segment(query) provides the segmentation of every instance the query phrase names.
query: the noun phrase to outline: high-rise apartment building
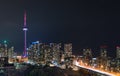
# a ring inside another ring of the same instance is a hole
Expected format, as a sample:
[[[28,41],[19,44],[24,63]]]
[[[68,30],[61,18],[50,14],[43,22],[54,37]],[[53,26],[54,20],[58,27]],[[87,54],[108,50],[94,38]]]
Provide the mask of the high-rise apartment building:
[[[68,43],[70,44],[64,44],[64,51],[65,57],[71,57],[72,55],[72,43]]]
[[[107,56],[107,52],[106,48],[101,48],[100,52],[100,56],[103,58],[106,58]]]
[[[57,61],[55,62],[60,63],[61,59],[61,43],[56,44],[58,43],[50,43],[51,49],[52,47],[53,60],[53,61]]]
[[[29,48],[28,49],[28,59],[33,61],[37,63],[41,63],[46,64],[50,62],[55,61],[56,63],[60,63],[61,59],[61,54],[60,56],[61,53],[60,52],[61,44],[59,43],[60,44],[54,43],[50,43],[50,45],[49,45],[42,43],[37,42],[33,42]]]
[[[120,58],[120,47],[118,45],[116,48],[116,58]]]
[[[14,54],[14,47],[12,47],[8,49],[8,58],[13,58]]]

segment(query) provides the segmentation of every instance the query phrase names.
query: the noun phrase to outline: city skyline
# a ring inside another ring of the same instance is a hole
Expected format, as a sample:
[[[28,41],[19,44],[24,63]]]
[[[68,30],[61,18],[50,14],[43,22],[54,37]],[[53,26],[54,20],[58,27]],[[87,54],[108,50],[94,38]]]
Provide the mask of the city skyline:
[[[1,1],[0,4],[1,13],[0,14],[1,18],[0,19],[0,33],[1,35],[0,40],[2,43],[2,40],[7,40],[9,44],[13,45],[18,52],[23,52],[24,48],[24,44],[23,40],[24,40],[22,28],[23,28],[24,20],[24,8],[26,8],[27,14],[27,23],[29,26],[28,36],[28,40],[27,44],[29,47],[29,44],[33,41],[39,40],[39,41],[48,43],[51,42],[60,42],[64,43],[69,42],[73,43],[73,48],[77,49],[78,51],[80,48],[91,47],[89,48],[99,47],[102,45],[108,45],[108,47],[113,49],[114,48],[118,45],[120,45],[119,27],[120,23],[119,24],[120,18],[120,11],[117,9],[120,7],[118,3],[113,1],[112,0],[108,2],[103,0],[93,1],[69,1],[53,1],[55,0],[50,1],[48,0],[44,1],[40,1],[34,0],[35,1],[29,0],[24,0],[24,2],[20,0],[13,0],[11,1]],[[113,52],[113,50],[110,51]]]
[[[110,1],[104,0],[48,0],[1,0],[0,3],[0,75],[5,76],[10,76],[8,75],[15,76],[54,76],[58,75],[59,76],[120,76],[120,21],[120,4],[118,1],[108,0]]]

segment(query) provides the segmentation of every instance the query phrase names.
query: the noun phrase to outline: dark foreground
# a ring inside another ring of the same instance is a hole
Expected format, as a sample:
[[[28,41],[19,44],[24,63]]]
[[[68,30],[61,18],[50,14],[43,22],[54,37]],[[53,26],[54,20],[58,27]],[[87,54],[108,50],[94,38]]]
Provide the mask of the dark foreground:
[[[77,71],[73,71],[72,69],[66,69],[64,70],[57,67],[53,67],[45,66],[44,67],[40,66],[36,66],[26,65],[28,66],[21,69],[17,70],[13,68],[9,69],[6,69],[0,70],[0,76],[98,76],[94,74],[90,74],[85,70],[81,69]]]

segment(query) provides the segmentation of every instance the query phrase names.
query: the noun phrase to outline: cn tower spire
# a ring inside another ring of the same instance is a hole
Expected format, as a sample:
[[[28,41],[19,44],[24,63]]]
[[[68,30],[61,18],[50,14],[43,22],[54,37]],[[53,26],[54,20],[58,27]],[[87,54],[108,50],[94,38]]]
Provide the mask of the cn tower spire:
[[[24,12],[24,24],[23,28],[24,34],[24,52],[23,53],[26,58],[27,55],[27,31],[28,29],[26,23],[26,15],[27,17],[26,13],[26,9]]]
[[[24,27],[26,27],[26,9],[24,12]]]

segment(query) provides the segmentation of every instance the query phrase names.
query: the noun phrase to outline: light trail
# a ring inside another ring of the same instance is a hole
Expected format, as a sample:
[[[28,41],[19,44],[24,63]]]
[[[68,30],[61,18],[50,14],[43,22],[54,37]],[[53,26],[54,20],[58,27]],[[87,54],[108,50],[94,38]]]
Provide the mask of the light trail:
[[[97,72],[103,74],[110,76],[116,76],[116,75],[106,72],[95,69],[88,67],[80,65],[78,65],[80,64],[76,61],[75,65],[79,67],[83,68]]]

